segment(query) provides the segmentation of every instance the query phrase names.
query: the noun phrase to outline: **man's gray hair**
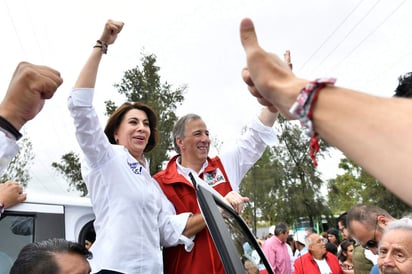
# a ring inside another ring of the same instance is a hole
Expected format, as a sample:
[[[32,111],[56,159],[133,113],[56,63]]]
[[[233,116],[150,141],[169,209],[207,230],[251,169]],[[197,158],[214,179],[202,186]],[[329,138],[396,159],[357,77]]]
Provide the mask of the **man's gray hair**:
[[[196,120],[202,119],[199,115],[191,113],[183,116],[177,121],[174,127],[172,134],[173,134],[173,138],[174,146],[176,153],[180,154],[181,152],[179,146],[177,145],[176,138],[181,138],[185,137],[185,126],[187,121]]]
[[[354,234],[351,225],[352,221],[357,221],[364,225],[369,229],[373,229],[377,220],[377,216],[385,216],[390,219],[394,218],[385,210],[379,207],[375,206],[362,204],[358,204],[350,208],[347,215],[347,227],[350,234]]]
[[[385,228],[383,233],[385,234],[390,231],[395,230],[403,230],[412,232],[412,220],[409,218],[403,218],[401,219],[389,222],[387,226]]]
[[[313,242],[313,235],[318,235],[315,233],[312,233],[308,234],[305,238],[305,244],[308,249],[312,244]]]

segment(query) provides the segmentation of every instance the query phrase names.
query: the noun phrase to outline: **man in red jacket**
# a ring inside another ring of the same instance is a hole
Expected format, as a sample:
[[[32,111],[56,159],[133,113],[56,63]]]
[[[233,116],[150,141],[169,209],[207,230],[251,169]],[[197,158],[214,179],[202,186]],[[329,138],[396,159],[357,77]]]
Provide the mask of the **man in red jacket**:
[[[302,274],[306,273],[315,274],[329,273],[338,274],[342,274],[344,273],[340,265],[337,257],[326,250],[326,239],[316,233],[312,233],[306,237],[305,242],[308,248],[308,252],[297,259],[294,264],[294,274]]]
[[[276,141],[276,135],[272,127],[277,117],[277,113],[270,112],[266,107],[261,113],[250,122],[236,144],[229,150],[224,151],[217,157],[212,158],[208,157],[210,145],[209,132],[204,121],[197,114],[188,114],[179,119],[173,131],[173,137],[175,145],[175,149],[178,154],[169,161],[167,168],[154,176],[169,200],[174,204],[177,214],[184,212],[190,212],[194,215],[187,223],[184,231],[185,235],[193,235],[194,246],[190,249],[183,245],[163,249],[164,265],[164,274],[170,273],[225,274],[224,268],[199,208],[196,197],[196,193],[189,176],[190,172],[199,184],[208,185],[223,196],[237,211],[241,212],[243,204],[248,198],[240,196],[237,192],[240,183],[245,174],[261,156],[268,145],[274,145]]]

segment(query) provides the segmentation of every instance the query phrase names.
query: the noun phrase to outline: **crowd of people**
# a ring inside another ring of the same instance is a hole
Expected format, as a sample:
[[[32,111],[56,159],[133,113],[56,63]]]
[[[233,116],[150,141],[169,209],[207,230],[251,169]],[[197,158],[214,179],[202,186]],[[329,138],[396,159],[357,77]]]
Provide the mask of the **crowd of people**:
[[[266,258],[271,266],[273,273],[296,274],[309,273],[313,274],[334,273],[350,274],[409,273],[412,265],[412,218],[407,215],[400,219],[393,218],[384,208],[363,204],[358,204],[351,207],[348,212],[343,213],[336,219],[336,228],[332,227],[322,233],[318,233],[315,229],[309,227],[292,232],[284,221],[277,224],[273,232],[266,235],[259,241]]]
[[[123,28],[123,22],[108,20],[100,37],[85,63],[69,96],[68,107],[73,118],[77,140],[83,153],[81,173],[87,185],[96,218],[94,222],[96,238],[90,250],[80,244],[58,239],[31,243],[22,249],[11,270],[12,274],[52,273],[226,273],[199,208],[191,178],[220,194],[240,213],[247,198],[238,193],[239,184],[246,173],[261,156],[266,148],[276,143],[276,134],[272,127],[279,114],[288,119],[299,119],[311,139],[312,158],[316,163],[316,141],[319,135],[362,166],[405,202],[412,204],[412,192],[408,186],[412,176],[407,166],[412,147],[407,140],[412,134],[412,120],[400,119],[412,111],[412,101],[401,98],[381,98],[344,88],[334,86],[335,79],[318,79],[311,81],[296,77],[292,72],[289,51],[283,61],[274,54],[266,52],[259,46],[252,20],[244,18],[240,28],[241,42],[246,52],[247,67],[243,69],[242,76],[250,92],[265,107],[246,127],[238,142],[214,158],[209,157],[210,138],[206,123],[197,114],[187,114],[178,120],[172,133],[177,155],[171,158],[166,168],[153,176],[149,172],[149,163],[144,154],[154,149],[158,141],[157,114],[144,102],[127,102],[118,107],[109,118],[104,128],[100,124],[92,102],[100,62]],[[262,244],[262,248],[275,273],[361,273],[356,270],[367,266],[362,259],[372,262],[369,270],[384,273],[408,273],[412,266],[412,224],[408,218],[396,219],[383,209],[366,205],[356,205],[337,220],[338,229],[329,229],[324,237],[312,229],[296,232],[291,242],[289,225],[281,222],[276,225],[274,235]],[[51,98],[63,81],[59,72],[51,68],[22,62],[17,67],[0,107],[0,168],[4,169],[18,151],[17,141],[21,137],[20,128],[40,112],[46,100]],[[7,208],[25,200],[26,196],[18,182],[9,182],[0,185],[0,214]],[[409,94],[404,86],[398,94]],[[381,127],[382,123],[388,125],[389,129]],[[128,241],[123,240],[123,235],[128,235]],[[287,245],[288,237],[293,246]]]

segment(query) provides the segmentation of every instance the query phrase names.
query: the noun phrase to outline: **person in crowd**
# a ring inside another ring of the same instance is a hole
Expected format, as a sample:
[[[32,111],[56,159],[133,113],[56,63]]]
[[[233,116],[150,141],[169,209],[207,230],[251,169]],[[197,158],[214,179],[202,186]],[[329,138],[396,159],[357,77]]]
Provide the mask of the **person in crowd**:
[[[351,237],[355,239],[365,248],[371,250],[374,254],[378,254],[378,245],[380,240],[382,236],[383,230],[389,222],[396,220],[395,218],[390,215],[387,211],[379,207],[361,204],[357,204],[349,209],[347,218],[349,233],[353,236]]]
[[[376,265],[377,259],[371,251],[362,247],[360,244],[355,242],[354,247],[354,249],[352,255],[352,259],[354,267],[355,270],[356,268],[356,274],[370,274],[372,269],[373,269],[374,265]]]
[[[306,237],[311,234],[313,233],[317,233],[316,229],[315,229],[312,227],[305,227],[304,232],[305,230],[305,237]]]
[[[343,238],[344,239],[352,240],[352,239],[349,232],[347,228],[347,212],[343,212],[342,214],[338,216],[337,221],[338,226],[339,230],[340,231]]]
[[[193,249],[189,252],[181,245],[163,249],[165,268],[165,273],[187,273],[191,272],[202,273],[224,273],[224,269],[212,238],[207,228],[196,199],[196,193],[190,175],[197,184],[202,184],[212,188],[224,197],[239,214],[242,210],[244,202],[248,201],[248,197],[243,197],[238,194],[239,185],[242,179],[247,172],[261,156],[267,147],[276,144],[276,135],[272,127],[279,113],[264,108],[258,117],[254,117],[247,126],[237,143],[223,149],[219,156],[209,157],[210,142],[209,133],[206,124],[200,116],[195,114],[187,114],[180,118],[174,126],[173,135],[174,144],[177,155],[171,158],[165,169],[154,176],[168,198],[175,207],[177,214],[190,211],[193,215],[187,226],[187,230],[190,234],[195,235]]]
[[[291,270],[293,273],[294,259],[294,254],[296,250],[294,238],[294,236],[293,234],[289,234],[286,241],[288,250],[288,252],[290,259],[291,266]]]
[[[262,249],[268,261],[271,266],[274,273],[281,273],[288,274],[292,273],[291,266],[291,259],[288,250],[286,241],[288,237],[289,233],[289,226],[283,222],[279,222],[275,227],[274,236],[267,240],[263,245]]]
[[[326,250],[330,253],[336,256],[338,255],[338,246],[337,248],[336,244],[332,243],[328,241],[326,243]]]
[[[290,249],[292,256],[293,256],[296,250],[294,236],[293,234],[289,234],[287,239],[286,242],[290,247]]]
[[[59,72],[49,67],[36,65],[26,62],[21,62],[17,65],[5,95],[0,105],[0,172],[4,171],[10,162],[18,152],[19,149],[16,143],[22,136],[20,130],[27,122],[31,120],[40,112],[44,105],[46,100],[52,98],[57,89],[63,82]],[[0,185],[0,217],[5,209],[26,200],[26,195],[23,191],[22,187],[16,182],[12,181],[8,181]]]
[[[10,271],[10,274],[67,274],[89,274],[91,271],[90,266],[87,259],[91,257],[92,255],[85,247],[80,244],[62,239],[50,239],[46,240],[30,243],[23,247],[13,265]]]
[[[321,78],[312,82],[295,76],[286,63],[276,56],[263,50],[258,43],[253,22],[247,18],[241,21],[240,30],[241,41],[247,55],[247,67],[242,71],[242,76],[250,91],[258,100],[261,104],[277,110],[285,117],[289,119],[299,119],[311,138],[311,151],[314,158],[317,150],[317,140],[318,136],[339,149],[348,157],[364,168],[388,189],[410,205],[412,205],[412,190],[409,186],[412,179],[412,174],[408,167],[412,146],[408,141],[412,135],[412,119],[401,119],[412,115],[412,100],[400,98],[387,98],[375,96],[345,88],[333,86],[335,79]]]
[[[250,259],[244,256],[242,256],[242,262],[244,266],[244,268],[246,272],[246,274],[259,274],[259,268],[257,264]]]
[[[294,261],[299,257],[307,253],[308,250],[307,249],[305,243],[305,239],[307,236],[305,231],[299,230],[301,231],[296,231],[294,235],[295,251],[294,257]]]
[[[366,258],[373,262],[373,266],[371,270],[370,274],[378,273],[377,258],[378,250],[378,246],[382,236],[383,230],[388,224],[396,219],[390,215],[387,211],[381,208],[374,206],[359,204],[352,207],[348,212],[347,220],[349,232],[359,243],[364,249],[364,253]],[[356,263],[355,266],[357,268]]]
[[[326,273],[343,274],[342,268],[341,268],[337,257],[326,250],[326,244],[327,240],[321,236],[315,233],[306,236],[305,243],[308,248],[308,253],[301,256],[295,260],[294,269],[294,274],[305,274],[303,273],[319,274]]]
[[[338,229],[332,227],[327,230],[327,238],[329,242],[336,245],[337,246],[339,246],[340,242],[340,238],[339,231]]]
[[[396,220],[391,222],[385,227],[379,246],[378,267],[381,274],[407,274],[411,273],[412,267],[412,223],[410,219],[404,219]]]
[[[189,248],[192,242],[183,234],[191,212],[176,215],[172,204],[168,201],[157,183],[149,174],[148,162],[143,154],[152,150],[157,142],[157,117],[150,107],[140,102],[126,102],[116,109],[109,118],[103,131],[96,112],[92,105],[93,95],[99,64],[109,45],[113,44],[123,27],[123,22],[108,20],[100,37],[80,73],[68,100],[68,108],[74,120],[77,140],[83,152],[82,167],[82,175],[87,185],[96,218],[94,222],[96,238],[90,249],[94,256],[90,261],[93,273],[162,273],[163,269],[161,246],[183,244]]]
[[[354,266],[352,261],[352,257],[354,248],[354,242],[350,240],[346,239],[344,239],[340,244],[341,249],[338,255],[338,258],[343,271],[346,274],[354,274]]]

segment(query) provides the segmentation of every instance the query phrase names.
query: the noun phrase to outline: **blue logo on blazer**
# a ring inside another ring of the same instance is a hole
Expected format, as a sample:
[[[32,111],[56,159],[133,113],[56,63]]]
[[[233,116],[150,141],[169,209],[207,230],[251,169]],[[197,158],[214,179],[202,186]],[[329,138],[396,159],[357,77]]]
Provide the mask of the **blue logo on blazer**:
[[[143,169],[142,165],[141,165],[137,162],[131,162],[133,163],[128,162],[128,164],[132,172],[138,175],[141,174],[142,174],[142,169]]]

